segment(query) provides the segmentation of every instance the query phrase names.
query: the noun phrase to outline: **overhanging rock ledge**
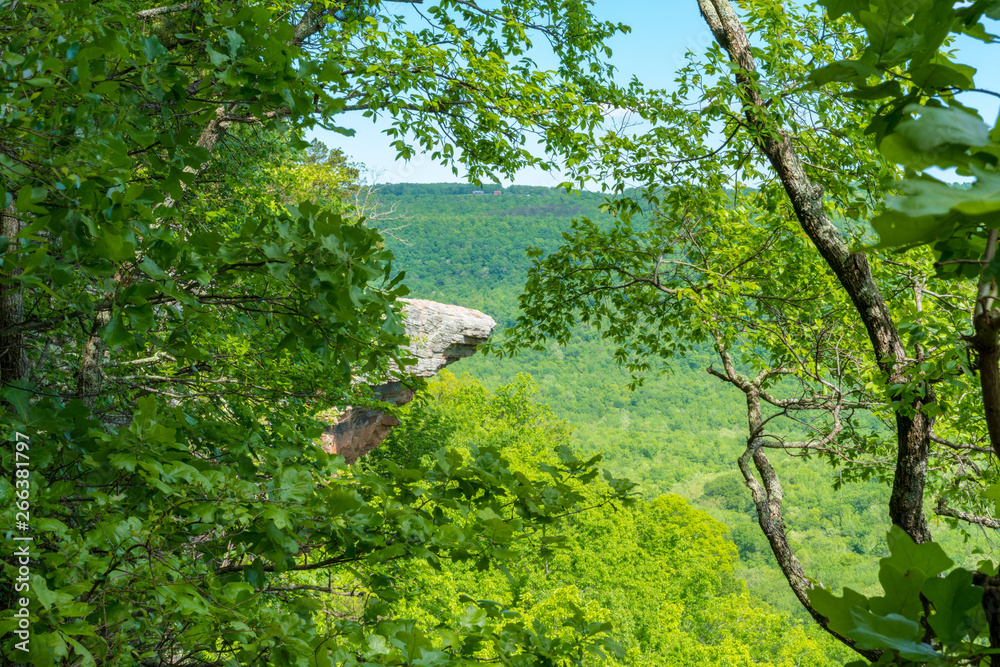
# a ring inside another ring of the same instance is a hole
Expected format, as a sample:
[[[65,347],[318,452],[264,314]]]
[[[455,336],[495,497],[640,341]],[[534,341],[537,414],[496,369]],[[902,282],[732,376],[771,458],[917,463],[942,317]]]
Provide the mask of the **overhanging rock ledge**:
[[[406,369],[411,376],[429,378],[454,361],[474,354],[478,345],[487,341],[496,325],[492,318],[479,311],[459,306],[418,299],[404,300],[405,330],[410,342],[408,350],[418,363]],[[348,464],[352,464],[380,444],[399,421],[391,414],[363,407],[347,407],[322,434],[323,447],[328,452],[342,455]],[[402,406],[413,398],[413,393],[399,381],[371,387],[377,399]]]

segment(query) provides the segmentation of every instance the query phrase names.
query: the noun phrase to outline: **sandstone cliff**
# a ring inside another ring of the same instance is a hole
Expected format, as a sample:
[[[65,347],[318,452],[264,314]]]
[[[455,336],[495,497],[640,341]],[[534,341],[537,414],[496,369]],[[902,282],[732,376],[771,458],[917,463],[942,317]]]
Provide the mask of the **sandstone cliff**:
[[[407,367],[408,374],[423,378],[430,377],[449,364],[475,353],[477,346],[488,339],[497,323],[492,318],[476,310],[424,300],[407,300],[404,308],[406,333],[411,342],[408,349],[417,362],[414,366]],[[342,455],[349,464],[371,451],[386,438],[391,428],[400,422],[389,413],[362,407],[348,407],[325,431],[322,437],[324,448],[329,452]],[[413,398],[413,393],[399,381],[371,387],[379,400],[398,405],[404,404]]]

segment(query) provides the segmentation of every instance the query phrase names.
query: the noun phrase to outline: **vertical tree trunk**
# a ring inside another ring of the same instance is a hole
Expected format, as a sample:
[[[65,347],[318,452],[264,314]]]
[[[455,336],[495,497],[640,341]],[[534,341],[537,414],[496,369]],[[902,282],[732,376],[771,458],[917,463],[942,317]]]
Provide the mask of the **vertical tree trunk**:
[[[772,121],[765,102],[756,86],[756,66],[747,36],[729,0],[698,0],[700,9],[715,38],[737,66],[736,79],[745,100],[745,116],[759,150],[769,161],[782,183],[802,227],[850,297],[867,331],[877,362],[893,384],[901,384],[907,380],[901,369],[906,361],[905,349],[864,254],[850,252],[840,232],[831,222],[823,207],[823,189],[809,178],[787,132]],[[897,416],[897,459],[889,510],[891,520],[918,542],[930,541],[931,537],[922,508],[926,474],[926,465],[933,419],[921,413],[923,406],[934,401],[933,389],[926,385],[923,398],[912,399]]]
[[[24,333],[20,331],[11,332],[10,329],[22,325],[24,317],[23,302],[23,289],[19,282],[0,286],[0,382],[4,386],[27,378],[29,370],[28,360],[25,348]],[[0,233],[11,241],[9,252],[14,249],[19,242],[13,239],[22,229],[23,225],[13,206],[1,211]],[[0,273],[7,277],[19,275],[21,270],[10,270],[6,264],[14,258],[12,253],[7,256],[5,265],[0,268]]]
[[[105,353],[108,348],[99,334],[99,330],[110,321],[110,310],[101,310],[95,316],[91,331],[85,343],[81,357],[79,374],[77,380],[76,396],[89,408],[93,409],[103,386],[103,370]]]
[[[996,279],[991,276],[981,278],[974,307],[973,318],[974,333],[971,343],[978,357],[978,367],[984,407],[984,413],[991,445],[995,454],[1000,458],[1000,345],[998,345],[998,333],[1000,333],[1000,312],[995,307],[998,301],[998,287]],[[998,240],[998,229],[991,229],[988,234],[987,243],[982,262],[984,272],[988,271],[995,258]]]
[[[997,343],[997,327],[1000,323],[993,318],[994,322],[978,324],[974,347],[978,354],[978,365],[986,422],[991,445],[996,456],[1000,457],[1000,347]]]

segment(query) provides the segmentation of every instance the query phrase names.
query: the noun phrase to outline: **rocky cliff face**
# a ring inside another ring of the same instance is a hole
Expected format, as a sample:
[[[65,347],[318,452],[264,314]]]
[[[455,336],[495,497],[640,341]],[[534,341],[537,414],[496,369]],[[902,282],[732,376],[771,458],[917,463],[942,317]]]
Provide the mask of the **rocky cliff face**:
[[[477,346],[488,339],[497,323],[492,318],[476,310],[424,300],[407,300],[404,308],[406,333],[411,342],[408,348],[411,356],[417,359],[416,365],[407,367],[407,374],[427,379],[449,364],[475,353]],[[325,431],[322,437],[324,448],[329,452],[342,455],[349,464],[371,451],[387,437],[391,428],[399,423],[395,417],[382,411],[361,407],[348,407]],[[413,398],[413,393],[400,382],[391,382],[372,388],[377,399],[397,405],[405,404]]]

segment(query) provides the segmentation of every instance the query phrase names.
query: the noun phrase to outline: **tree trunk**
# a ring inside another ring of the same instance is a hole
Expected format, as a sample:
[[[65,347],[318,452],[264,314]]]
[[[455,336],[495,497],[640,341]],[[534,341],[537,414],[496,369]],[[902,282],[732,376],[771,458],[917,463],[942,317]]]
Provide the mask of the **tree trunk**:
[[[830,629],[828,620],[813,607],[807,593],[815,585],[806,575],[789,543],[782,513],[783,491],[777,474],[762,448],[762,442],[754,437],[749,442],[746,450],[739,460],[739,466],[746,484],[750,488],[758,517],[758,523],[769,544],[781,570],[798,600],[820,626],[834,637],[867,659],[874,662],[880,657],[882,651],[858,648],[854,641]],[[759,396],[748,392],[747,397],[750,419],[760,414]],[[750,467],[750,459],[760,477],[759,482]]]
[[[989,626],[990,649],[1000,649],[1000,576],[992,576],[979,572],[975,572],[972,584],[983,588],[984,594],[982,606],[986,614]],[[992,657],[990,664],[994,664]]]
[[[996,336],[997,326],[1000,322],[995,321],[989,324],[977,326],[977,334],[974,348],[978,354],[978,365],[986,422],[991,445],[996,456],[1000,457],[1000,347],[997,343]]]
[[[725,373],[720,373],[709,366],[708,373],[730,383],[743,392],[746,398],[749,434],[746,451],[739,457],[738,464],[746,485],[750,490],[757,513],[759,526],[769,543],[778,565],[798,600],[821,627],[837,639],[870,661],[876,661],[880,656],[882,651],[859,648],[854,641],[829,628],[829,619],[820,614],[812,605],[807,592],[814,587],[814,582],[807,577],[789,542],[783,518],[783,492],[778,475],[763,450],[763,441],[761,437],[765,424],[761,407],[762,384],[775,373],[761,372],[755,379],[750,380],[738,374],[732,359],[720,338],[716,336],[717,344],[716,349],[723,363]]]
[[[978,367],[984,407],[984,414],[991,445],[995,454],[1000,458],[1000,345],[998,345],[998,333],[1000,333],[1000,312],[995,307],[998,300],[998,285],[993,277],[985,277],[980,280],[973,316],[974,333],[971,343],[978,357]],[[985,273],[992,264],[996,254],[998,239],[998,229],[991,229],[988,234],[987,245],[982,261]]]
[[[110,321],[110,310],[100,310],[95,316],[90,333],[84,345],[77,382],[76,395],[88,408],[93,409],[103,386],[103,371],[105,354],[107,346],[99,334],[99,330]]]
[[[717,41],[737,66],[736,79],[746,99],[744,112],[749,126],[754,132],[757,147],[769,161],[782,183],[802,227],[850,297],[867,331],[877,363],[894,385],[907,381],[902,369],[906,358],[905,349],[882,295],[872,276],[866,256],[862,253],[851,253],[843,237],[830,220],[823,207],[823,189],[809,178],[787,132],[775,125],[755,84],[756,66],[747,36],[729,0],[697,0],[703,15]],[[930,385],[924,387],[924,398],[911,400],[897,416],[897,458],[889,509],[890,519],[919,543],[929,541],[931,537],[922,508],[926,474],[926,465],[933,419],[921,413],[922,406],[935,400]]]
[[[0,362],[0,381],[5,387],[16,381],[24,380],[28,377],[29,367],[23,331],[9,331],[22,325],[24,317],[23,300],[23,289],[20,282],[0,287],[0,333]],[[13,206],[0,211],[2,222],[0,232],[10,241],[12,249],[20,242],[12,239],[22,230],[23,225]],[[3,265],[0,269],[5,277],[20,275],[20,269],[12,271]],[[6,259],[10,261],[13,256],[12,252]]]

